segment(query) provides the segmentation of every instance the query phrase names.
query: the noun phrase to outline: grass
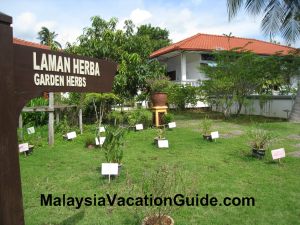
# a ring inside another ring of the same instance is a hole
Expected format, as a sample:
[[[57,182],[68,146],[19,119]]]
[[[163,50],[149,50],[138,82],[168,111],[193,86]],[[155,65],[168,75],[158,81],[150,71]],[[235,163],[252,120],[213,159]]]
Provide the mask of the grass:
[[[220,200],[225,197],[244,196],[251,196],[255,198],[255,206],[236,206],[179,207],[171,213],[176,225],[197,224],[252,224],[272,225],[293,224],[300,224],[300,177],[300,158],[286,157],[281,165],[272,161],[269,152],[263,160],[253,159],[249,153],[247,132],[258,120],[260,126],[274,133],[277,137],[277,141],[273,143],[272,148],[284,147],[287,153],[299,150],[295,145],[300,143],[300,125],[279,120],[249,117],[245,116],[225,121],[217,114],[211,115],[214,129],[220,132],[221,138],[214,142],[209,142],[202,140],[200,132],[200,120],[206,116],[202,113],[189,112],[176,114],[177,129],[165,132],[171,147],[166,150],[159,150],[151,143],[156,134],[156,130],[150,129],[139,132],[130,132],[126,137],[126,144],[124,152],[123,167],[120,176],[109,184],[107,180],[100,176],[100,164],[105,161],[103,152],[99,149],[89,150],[84,147],[84,139],[88,132],[73,141],[62,141],[59,134],[56,138],[57,142],[54,148],[43,145],[36,148],[33,154],[28,157],[20,156],[23,197],[26,224],[33,225],[80,225],[139,224],[146,208],[120,207],[90,207],[84,206],[79,209],[72,207],[40,207],[40,195],[50,193],[54,196],[60,196],[64,194],[75,197],[93,197],[95,193],[99,196],[109,193],[116,193],[120,196],[138,196],[145,172],[154,170],[162,165],[168,165],[176,169],[184,181],[180,185],[179,189],[183,189],[189,193],[214,196]]]

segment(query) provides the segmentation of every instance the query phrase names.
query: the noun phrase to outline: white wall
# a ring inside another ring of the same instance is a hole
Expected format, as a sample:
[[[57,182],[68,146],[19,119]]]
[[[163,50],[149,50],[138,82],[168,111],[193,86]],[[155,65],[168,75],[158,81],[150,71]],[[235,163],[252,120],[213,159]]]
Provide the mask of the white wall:
[[[166,63],[167,65],[167,72],[176,71],[176,80],[181,80],[181,66],[180,55],[178,56],[176,56],[169,59],[168,60]]]
[[[186,53],[187,63],[187,80],[199,80],[199,79],[203,80],[205,77],[206,76],[202,73],[200,73],[199,69],[201,56],[200,53]]]
[[[205,74],[199,72],[198,68],[200,65],[200,60],[201,58],[200,53],[184,53],[186,56],[187,75],[186,79],[189,80],[197,80],[202,79],[200,80],[206,79],[206,78]],[[168,72],[172,71],[176,71],[176,79],[177,81],[181,81],[181,62],[180,55],[173,57],[168,59],[166,62],[167,66],[167,70]]]
[[[272,96],[271,100],[269,100],[264,104],[263,105],[262,109],[260,108],[259,99],[256,97],[250,97],[248,106],[242,108],[241,114],[254,115],[261,115],[269,117],[272,117],[287,118],[287,112],[283,111],[284,110],[289,110],[289,114],[292,109],[292,107],[294,103],[294,99],[290,96]],[[238,107],[237,103],[231,107],[230,112],[234,114],[235,113],[237,112]],[[213,109],[215,111],[221,111],[221,108],[217,109],[214,106]]]

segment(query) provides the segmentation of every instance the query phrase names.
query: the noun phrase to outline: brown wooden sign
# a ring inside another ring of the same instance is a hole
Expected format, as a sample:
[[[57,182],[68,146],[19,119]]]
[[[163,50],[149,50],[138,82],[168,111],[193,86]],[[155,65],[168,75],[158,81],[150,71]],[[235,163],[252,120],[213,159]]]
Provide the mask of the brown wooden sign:
[[[117,68],[117,64],[111,61],[88,58],[87,57],[71,55],[66,53],[15,44],[13,44],[12,25],[12,18],[4,14],[0,13],[0,225],[24,225],[24,220],[19,161],[19,154],[17,144],[17,125],[18,117],[25,103],[34,97],[41,96],[43,92],[111,92],[112,84]]]

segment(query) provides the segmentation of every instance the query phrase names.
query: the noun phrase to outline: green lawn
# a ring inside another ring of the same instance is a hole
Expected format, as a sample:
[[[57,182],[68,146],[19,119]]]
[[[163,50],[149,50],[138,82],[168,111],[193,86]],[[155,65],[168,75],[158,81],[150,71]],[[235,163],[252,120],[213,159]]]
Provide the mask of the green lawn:
[[[62,141],[60,136],[56,137],[57,141],[55,147],[51,148],[45,145],[36,148],[33,154],[28,157],[20,156],[23,197],[25,212],[25,220],[27,225],[79,225],[140,224],[140,220],[143,210],[132,207],[90,207],[84,206],[79,209],[72,207],[40,207],[40,195],[50,193],[56,196],[67,195],[77,197],[85,197],[110,193],[116,193],[121,196],[138,195],[138,193],[129,191],[139,189],[145,172],[153,170],[162,165],[168,165],[175,168],[183,180],[179,189],[183,189],[190,193],[202,195],[208,194],[221,199],[227,196],[251,196],[255,198],[255,206],[237,206],[179,207],[171,213],[176,225],[199,224],[210,224],[229,225],[236,224],[289,225],[300,224],[300,159],[288,156],[283,160],[281,165],[272,162],[270,153],[262,160],[252,158],[249,154],[250,150],[248,146],[247,132],[255,121],[259,121],[260,126],[271,131],[277,136],[277,141],[270,147],[275,148],[284,147],[287,153],[300,150],[300,125],[281,121],[261,118],[247,117],[225,121],[214,117],[214,129],[220,132],[221,138],[214,142],[207,142],[202,139],[199,126],[203,113],[185,113],[176,115],[177,128],[166,133],[171,147],[166,150],[159,150],[152,143],[157,131],[150,129],[139,132],[130,132],[127,136],[121,175],[110,183],[100,175],[99,167],[104,160],[104,153],[98,149],[90,150],[84,147],[84,134],[73,141]]]

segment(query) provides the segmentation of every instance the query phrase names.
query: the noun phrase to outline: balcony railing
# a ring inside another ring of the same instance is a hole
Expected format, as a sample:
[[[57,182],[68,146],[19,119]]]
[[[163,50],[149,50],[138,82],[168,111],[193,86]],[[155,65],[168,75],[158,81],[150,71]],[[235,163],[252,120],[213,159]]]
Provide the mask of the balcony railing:
[[[179,84],[188,85],[196,87],[201,86],[201,81],[199,80],[189,80],[181,81],[177,80],[172,82]]]

